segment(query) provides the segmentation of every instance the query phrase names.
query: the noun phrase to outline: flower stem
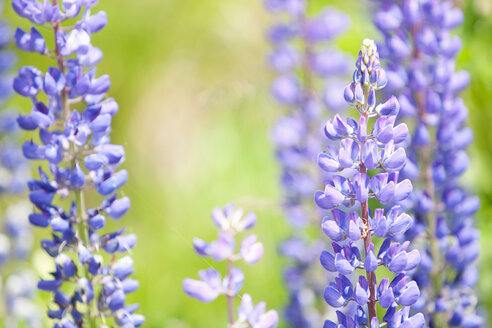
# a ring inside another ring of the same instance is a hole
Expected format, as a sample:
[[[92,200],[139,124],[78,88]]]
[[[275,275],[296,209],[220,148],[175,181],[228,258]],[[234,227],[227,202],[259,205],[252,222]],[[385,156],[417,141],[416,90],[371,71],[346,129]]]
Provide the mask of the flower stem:
[[[227,263],[227,272],[228,282],[226,298],[227,298],[227,305],[228,319],[229,327],[233,326],[235,321],[234,314],[234,294],[232,288],[232,277],[231,273],[233,266],[233,260],[228,258]]]
[[[77,210],[78,226],[78,237],[83,241],[84,245],[89,245],[89,234],[85,214],[85,203],[83,191],[80,189],[74,189],[75,199],[75,205]],[[61,53],[57,40],[57,35],[61,28],[60,26],[60,22],[54,22],[53,24],[55,49],[55,55],[59,71],[63,74],[65,74],[65,66],[64,59]],[[68,93],[65,88],[61,90],[61,107],[62,111],[61,116],[64,121],[69,117],[71,109],[70,108],[70,104],[68,100]],[[95,314],[94,317],[91,312],[91,303],[93,303],[95,307],[97,305],[91,301],[87,306],[87,319],[91,328],[96,328],[97,326]],[[71,168],[75,167],[76,161],[76,155],[77,151],[74,145],[71,147],[72,159],[73,157]],[[87,280],[91,280],[89,272],[82,266],[84,273],[84,275]],[[57,6],[58,4],[57,0],[52,0],[52,5]]]
[[[372,318],[377,317],[377,305],[376,286],[375,288],[376,281],[376,277],[374,272],[370,272],[366,271],[366,276],[368,281],[370,293],[368,303],[369,318],[369,322],[371,322]],[[364,227],[365,227],[364,231],[365,237],[364,235],[365,256],[368,256],[368,248],[371,243],[371,237],[369,217],[369,209],[368,202],[367,200],[361,204],[361,214]],[[365,165],[362,160],[363,149],[365,142],[362,142],[360,149],[360,155],[361,161],[359,171],[363,174],[367,174],[367,169]],[[368,100],[368,92],[365,92],[365,108],[363,112],[363,116],[364,116],[367,122],[368,119],[368,110],[367,106]]]
[[[422,169],[420,173],[423,178],[423,182],[431,202],[431,207],[425,218],[426,224],[428,228],[427,234],[430,244],[430,252],[433,262],[433,267],[430,273],[431,286],[433,295],[432,296],[434,302],[439,298],[443,284],[443,268],[441,262],[441,256],[439,246],[439,242],[436,236],[437,224],[437,202],[436,198],[435,187],[432,176],[432,157],[433,151],[431,145],[416,148],[417,157],[421,159]],[[418,109],[418,120],[423,122],[426,112],[426,97],[424,91],[421,90],[413,93]],[[432,309],[429,315],[432,317],[436,327],[444,328],[448,328],[448,323],[445,317],[445,313],[439,312]],[[415,37],[418,32],[418,28],[414,25],[411,30],[414,43],[414,48],[413,57],[417,59],[421,58],[422,54],[418,49],[415,43]]]
[[[375,283],[376,285],[376,280],[375,273],[366,271],[367,281],[368,279],[369,289],[370,293],[368,302],[369,318],[369,322],[375,317],[377,317],[377,301]],[[361,208],[362,220],[365,227],[368,227],[366,234],[364,238],[365,252],[365,256],[369,256],[367,252],[368,248],[371,243],[371,234],[369,228],[369,216],[368,201],[361,204]],[[366,174],[367,170],[364,164],[362,162],[361,165],[360,172]]]
[[[85,201],[83,192],[81,189],[77,189],[74,191],[75,197],[75,205],[77,209],[77,216],[79,220],[78,225],[78,233],[79,237],[83,241],[84,245],[89,245],[89,236],[87,224],[85,214]],[[87,319],[89,322],[91,328],[96,328],[97,326],[95,313],[91,313],[91,306],[93,306],[97,313],[96,304],[92,301],[86,306],[88,307],[87,314]],[[91,280],[89,272],[83,268],[85,279]]]

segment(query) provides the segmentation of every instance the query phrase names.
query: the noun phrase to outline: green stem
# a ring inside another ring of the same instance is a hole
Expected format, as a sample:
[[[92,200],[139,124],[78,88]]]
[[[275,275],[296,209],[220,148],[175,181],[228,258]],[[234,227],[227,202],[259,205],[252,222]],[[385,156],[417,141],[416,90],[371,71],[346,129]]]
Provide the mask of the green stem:
[[[227,301],[227,305],[228,319],[229,327],[233,327],[234,325],[235,320],[234,315],[234,297],[232,287],[232,277],[231,272],[233,267],[233,263],[232,259],[228,259],[227,262],[227,276],[229,279],[227,289],[227,296],[226,294]]]
[[[417,148],[417,155],[421,160],[421,164],[423,169],[420,173],[423,178],[425,186],[431,201],[431,210],[425,215],[425,219],[428,229],[428,236],[430,244],[430,254],[433,260],[433,267],[430,274],[432,293],[432,299],[436,301],[439,296],[444,282],[444,268],[442,265],[442,255],[439,248],[439,242],[436,236],[437,226],[437,205],[435,188],[432,176],[432,169],[433,151],[431,146],[427,146],[422,148]],[[418,109],[418,116],[419,120],[423,120],[426,113],[426,96],[423,90],[414,92],[414,96]],[[435,309],[431,309],[432,312],[428,314],[433,320],[435,327],[444,328],[449,328],[448,321],[445,313],[435,311]],[[413,41],[413,49],[414,47],[413,58],[420,59],[424,56],[419,50],[415,42],[415,36],[418,34],[419,26],[413,25],[410,31]]]
[[[78,225],[78,234],[79,238],[83,241],[84,245],[89,245],[90,241],[89,238],[89,233],[87,223],[87,219],[85,215],[85,200],[83,192],[81,189],[74,190],[75,198],[75,204],[77,209]],[[92,299],[87,306],[87,319],[91,328],[97,328],[96,316],[97,310],[96,303]],[[85,278],[90,281],[91,277],[88,271],[82,266]],[[91,312],[91,306],[93,307],[94,313]]]
[[[437,220],[436,209],[437,205],[435,192],[435,188],[432,177],[431,161],[432,159],[432,151],[430,147],[426,147],[419,150],[422,160],[422,165],[425,170],[424,174],[425,180],[425,186],[431,200],[432,207],[425,217],[428,228],[428,236],[430,244],[430,253],[433,260],[433,267],[430,273],[431,284],[433,295],[433,300],[437,300],[440,295],[444,280],[443,275],[442,256],[439,247],[439,242],[436,236],[437,226]],[[448,328],[448,322],[446,319],[445,313],[433,311],[430,315],[433,317],[436,327]]]
[[[77,220],[78,218],[77,228],[78,236],[84,245],[90,245],[89,234],[89,230],[87,224],[87,218],[85,214],[85,201],[83,191],[80,189],[73,190],[75,197],[75,205],[77,209]],[[59,47],[56,41],[58,32],[63,29],[59,22],[54,22],[53,27],[55,44],[54,45],[55,58],[57,63],[58,68],[63,75],[65,72],[65,63]],[[68,93],[68,91],[65,87],[60,93],[62,109],[61,118],[63,122],[69,118],[71,111]],[[97,304],[92,300],[87,306],[87,320],[91,328],[97,328]],[[71,157],[73,158],[71,167],[74,168],[77,160],[77,151],[76,146],[72,144],[71,149]],[[90,273],[89,273],[82,264],[81,269],[84,273],[85,278],[90,281],[91,279]],[[58,6],[58,0],[52,0],[52,5]],[[93,313],[91,313],[91,306],[93,306]]]

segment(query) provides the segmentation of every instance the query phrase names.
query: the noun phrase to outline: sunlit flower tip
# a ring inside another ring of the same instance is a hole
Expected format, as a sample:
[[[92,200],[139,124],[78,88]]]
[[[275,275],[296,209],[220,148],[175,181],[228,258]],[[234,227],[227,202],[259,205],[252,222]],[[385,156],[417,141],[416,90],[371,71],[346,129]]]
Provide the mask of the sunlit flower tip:
[[[240,254],[245,262],[251,264],[255,263],[260,260],[263,254],[264,249],[263,248],[263,244],[257,241],[256,235],[248,235],[242,242],[240,248]]]

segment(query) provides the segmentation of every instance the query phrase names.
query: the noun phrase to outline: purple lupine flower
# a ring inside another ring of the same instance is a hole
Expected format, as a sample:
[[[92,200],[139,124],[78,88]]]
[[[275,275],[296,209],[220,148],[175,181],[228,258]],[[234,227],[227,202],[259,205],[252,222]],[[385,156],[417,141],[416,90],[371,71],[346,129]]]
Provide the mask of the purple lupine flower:
[[[253,228],[257,220],[256,215],[250,212],[245,215],[242,209],[236,208],[232,203],[222,208],[215,208],[212,213],[212,220],[219,230],[218,239],[209,243],[197,238],[193,240],[194,249],[199,256],[210,257],[216,262],[227,261],[227,271],[224,277],[214,268],[198,271],[199,280],[187,278],[183,281],[183,289],[186,294],[204,303],[212,302],[222,294],[227,298],[228,320],[229,327],[273,328],[277,326],[278,320],[277,312],[273,310],[266,312],[266,304],[262,301],[254,307],[250,294],[241,295],[242,300],[238,310],[237,320],[234,313],[234,300],[238,295],[243,286],[244,278],[243,270],[233,266],[235,262],[241,260],[249,264],[255,263],[263,256],[263,244],[257,241],[257,236],[253,234],[244,237],[237,251],[236,242],[237,235]]]
[[[411,179],[416,187],[411,197],[401,204],[414,212],[416,223],[407,234],[420,250],[423,258],[422,264],[413,276],[423,294],[414,308],[424,313],[430,327],[483,327],[484,321],[476,312],[477,299],[474,288],[478,278],[478,271],[475,263],[479,253],[479,233],[475,226],[473,216],[479,206],[479,200],[461,187],[457,180],[470,164],[465,150],[473,139],[473,133],[466,125],[468,111],[463,101],[458,95],[469,83],[469,74],[464,71],[455,71],[456,56],[461,48],[461,39],[452,33],[452,29],[460,25],[463,20],[463,12],[450,1],[433,1],[411,0],[405,1],[379,0],[379,7],[374,16],[374,22],[385,38],[381,53],[387,60],[389,90],[398,96],[401,106],[402,119],[414,127],[409,150],[409,160],[402,172],[402,176]]]
[[[32,160],[42,160],[47,164],[39,168],[39,179],[28,181],[29,197],[36,209],[28,217],[32,225],[50,229],[49,237],[41,241],[41,247],[54,259],[52,275],[38,282],[38,288],[53,293],[53,303],[47,313],[54,323],[54,327],[99,326],[114,323],[123,327],[137,327],[142,325],[145,319],[142,315],[134,313],[139,308],[137,304],[126,305],[127,294],[134,292],[140,286],[137,281],[129,277],[134,273],[133,260],[125,254],[136,245],[136,235],[125,233],[124,227],[114,232],[105,231],[106,218],[119,219],[130,209],[130,199],[119,196],[118,191],[128,180],[128,171],[118,169],[125,159],[123,146],[110,144],[111,120],[119,109],[115,100],[105,95],[111,85],[108,75],[97,76],[95,65],[102,59],[102,52],[90,43],[92,34],[101,30],[107,23],[106,12],[94,12],[95,1],[61,1],[13,0],[12,5],[17,14],[44,28],[32,27],[28,32],[18,29],[15,35],[16,44],[21,50],[39,53],[54,60],[45,73],[35,67],[29,66],[20,68],[12,86],[16,92],[32,101],[31,113],[17,117],[17,122],[22,129],[39,131],[39,141],[27,140],[22,148],[25,157]],[[41,31],[50,30],[55,44],[49,45]],[[86,197],[89,193],[91,202],[86,202]]]
[[[33,328],[42,327],[42,319],[41,312],[34,303],[33,298],[36,294],[36,278],[34,273],[30,269],[27,261],[31,253],[34,241],[31,228],[29,224],[28,217],[31,206],[28,202],[20,202],[8,206],[3,216],[3,230],[0,234],[0,267],[2,271],[2,297],[4,316],[4,324],[8,327],[24,326]]]
[[[345,98],[360,114],[358,120],[350,118],[344,119],[338,115],[327,121],[325,132],[328,139],[339,141],[338,147],[330,147],[321,157],[329,157],[339,164],[340,172],[346,176],[334,175],[327,181],[325,190],[316,192],[315,201],[320,208],[332,211],[323,220],[322,229],[332,240],[333,251],[322,251],[320,261],[325,270],[339,274],[324,290],[324,299],[332,307],[343,308],[352,303],[358,307],[354,314],[338,312],[338,324],[328,319],[323,327],[408,327],[421,328],[426,324],[421,313],[409,317],[410,306],[416,303],[420,295],[419,289],[408,273],[416,268],[421,260],[418,250],[409,251],[409,241],[396,242],[391,239],[405,233],[412,221],[411,217],[402,212],[398,204],[387,209],[377,208],[370,210],[368,201],[372,198],[382,204],[391,202],[409,195],[410,181],[398,182],[398,175],[406,160],[405,151],[402,145],[406,138],[400,131],[407,131],[404,124],[394,125],[399,109],[398,103],[393,97],[378,105],[375,93],[386,85],[386,74],[380,66],[378,51],[373,41],[365,39],[362,44],[352,82],[346,87]],[[378,282],[376,276],[379,266],[384,266],[394,275],[392,279],[384,278]],[[387,311],[382,318],[377,315],[377,303]],[[367,132],[370,118],[375,118],[372,131]],[[366,275],[357,275],[360,269]],[[320,165],[322,169],[326,169],[326,165]],[[377,250],[378,241],[382,242]]]
[[[35,276],[28,266],[34,239],[28,220],[30,205],[27,201],[16,200],[25,190],[26,183],[30,175],[30,170],[18,146],[20,142],[15,112],[4,108],[13,91],[12,86],[12,77],[10,71],[16,63],[16,57],[9,49],[12,38],[11,28],[4,21],[0,21],[0,107],[4,109],[0,115],[0,196],[8,206],[3,207],[0,232],[0,267],[2,274],[0,280],[0,294],[2,306],[2,322],[7,327],[15,327],[22,326],[35,328],[42,326],[41,313],[32,300],[36,293],[36,283]],[[0,13],[2,13],[3,1],[0,1]]]
[[[310,237],[308,233],[309,227],[318,227],[318,218],[316,206],[312,203],[312,195],[317,185],[322,184],[323,176],[316,169],[314,162],[323,145],[322,121],[326,119],[330,112],[339,110],[344,107],[343,91],[344,85],[342,78],[347,78],[350,73],[350,61],[348,56],[334,48],[331,42],[347,28],[348,17],[334,8],[326,7],[315,15],[308,15],[306,0],[285,1],[281,0],[266,0],[266,9],[284,19],[274,24],[269,31],[269,38],[274,50],[268,57],[270,66],[278,74],[272,83],[271,92],[277,102],[288,107],[288,112],[278,120],[272,130],[272,138],[275,144],[277,158],[282,168],[283,208],[288,221],[293,227],[293,236],[280,247],[281,253],[292,261],[285,269],[284,276],[289,292],[289,303],[286,308],[285,313],[288,323],[293,327],[318,327],[321,319],[329,310],[322,301],[318,301],[321,297],[325,279],[325,274],[317,262],[321,239]],[[305,251],[303,258],[290,251],[292,245],[296,245]],[[325,164],[331,165],[328,159]]]

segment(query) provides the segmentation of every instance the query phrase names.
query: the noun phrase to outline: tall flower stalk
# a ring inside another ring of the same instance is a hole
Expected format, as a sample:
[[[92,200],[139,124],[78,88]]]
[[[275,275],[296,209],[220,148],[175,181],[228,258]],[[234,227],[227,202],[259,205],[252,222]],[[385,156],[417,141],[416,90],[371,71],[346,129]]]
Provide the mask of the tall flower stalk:
[[[28,32],[17,28],[15,39],[18,49],[38,53],[52,62],[46,73],[33,66],[27,66],[20,68],[13,84],[16,92],[32,101],[32,111],[27,115],[20,116],[17,121],[20,127],[29,131],[38,131],[39,142],[32,139],[24,143],[22,150],[26,158],[45,162],[39,169],[39,180],[29,180],[29,199],[36,208],[29,218],[32,225],[50,229],[49,238],[42,240],[41,246],[53,259],[54,268],[50,275],[38,283],[39,289],[53,293],[53,302],[49,305],[47,313],[54,327],[101,327],[117,325],[125,327],[137,327],[143,324],[144,316],[134,313],[138,308],[138,304],[126,305],[127,295],[138,288],[139,282],[128,277],[134,272],[132,257],[125,255],[136,243],[136,235],[126,234],[124,227],[112,233],[105,231],[106,217],[119,220],[130,208],[130,198],[118,195],[117,190],[127,182],[127,170],[118,170],[125,157],[124,147],[110,143],[111,122],[118,109],[118,105],[114,99],[105,97],[111,83],[108,75],[97,77],[95,66],[103,57],[101,50],[91,44],[91,36],[105,27],[108,18],[104,11],[92,12],[97,0],[65,0],[61,1],[13,0],[11,4],[18,15],[27,19],[52,35],[48,40],[54,40],[52,46],[48,45],[40,31],[34,26]]]
[[[233,301],[238,297],[244,281],[244,272],[234,264],[238,261],[243,261],[248,264],[253,264],[260,260],[263,254],[263,244],[257,241],[257,236],[253,234],[244,237],[237,252],[236,249],[237,235],[255,227],[257,219],[254,213],[249,213],[243,216],[243,210],[235,208],[234,204],[229,204],[222,209],[214,208],[212,215],[213,222],[219,230],[218,239],[209,243],[197,238],[193,239],[194,249],[199,256],[212,258],[215,262],[226,262],[226,272],[223,280],[220,273],[214,267],[199,271],[200,280],[186,278],[183,282],[183,289],[186,294],[204,303],[212,302],[221,295],[225,296],[227,300],[227,320],[229,328],[273,328],[277,326],[278,320],[278,315],[276,311],[272,310],[266,312],[266,302],[261,302],[254,306],[250,294],[241,294],[241,303],[237,310],[237,317]]]
[[[320,321],[329,311],[324,303],[319,301],[327,275],[318,263],[318,254],[326,246],[320,235],[311,233],[319,230],[319,213],[312,199],[312,195],[327,174],[319,172],[316,168],[316,158],[323,144],[322,122],[335,111],[341,109],[345,104],[342,91],[344,87],[341,77],[349,77],[350,57],[337,50],[333,43],[334,39],[346,30],[349,20],[347,16],[331,7],[326,7],[315,15],[308,15],[308,1],[302,0],[289,1],[279,0],[266,0],[266,9],[280,18],[269,30],[269,38],[274,50],[269,56],[269,64],[278,74],[272,84],[272,94],[276,101],[285,107],[285,113],[272,128],[272,136],[276,149],[276,155],[282,169],[283,207],[286,218],[293,229],[293,235],[279,247],[282,254],[291,260],[283,272],[289,293],[289,302],[285,310],[286,319],[292,327],[318,327]]]
[[[410,160],[403,171],[403,175],[415,181],[415,190],[411,198],[404,205],[415,214],[416,223],[409,234],[423,254],[423,263],[414,276],[423,294],[416,309],[426,314],[429,327],[482,327],[483,321],[476,313],[477,298],[474,291],[478,276],[476,262],[479,252],[479,233],[475,226],[473,217],[479,206],[478,198],[465,191],[459,183],[459,178],[467,169],[469,160],[465,150],[473,139],[473,133],[466,125],[468,111],[463,101],[458,95],[469,84],[469,74],[464,71],[455,71],[456,57],[461,48],[461,39],[451,31],[463,22],[462,11],[449,0],[429,1],[417,0],[399,1],[379,0],[379,10],[375,13],[374,22],[384,36],[383,54],[387,59],[389,86],[392,92],[398,95],[402,108],[403,120],[411,125],[413,130],[410,148]]]
[[[325,289],[324,298],[328,304],[336,308],[346,307],[351,301],[358,305],[354,314],[337,313],[339,326],[334,321],[326,320],[324,327],[413,327],[423,327],[425,323],[421,313],[409,317],[410,306],[416,303],[420,295],[418,286],[408,273],[417,267],[421,259],[418,250],[406,251],[411,244],[407,241],[400,243],[392,240],[406,232],[412,223],[412,218],[401,210],[399,204],[386,209],[377,207],[369,208],[369,199],[381,204],[388,204],[406,199],[412,191],[412,183],[408,180],[398,181],[398,176],[407,159],[403,144],[407,138],[408,130],[405,124],[394,125],[400,106],[394,96],[383,103],[377,105],[376,92],[386,85],[386,73],[380,66],[378,50],[372,40],[364,40],[357,61],[352,83],[345,88],[344,97],[357,111],[359,116],[357,121],[350,118],[343,120],[338,114],[325,125],[325,134],[331,140],[338,140],[338,144],[319,155],[318,162],[322,169],[329,172],[343,174],[348,170],[355,170],[355,174],[346,176],[334,175],[327,181],[325,190],[316,192],[315,200],[320,209],[331,210],[331,214],[323,219],[322,230],[333,242],[333,252],[323,251],[320,258],[322,266],[328,271],[339,274]],[[378,284],[376,273],[379,267],[384,267],[394,274],[394,279],[382,278]],[[377,311],[378,305],[387,310],[383,317],[379,317]],[[372,131],[368,132],[368,126],[372,126]],[[373,123],[369,121],[377,117]]]
[[[5,327],[10,328],[23,326],[34,328],[41,327],[41,317],[40,312],[32,300],[36,293],[36,278],[29,265],[29,261],[34,239],[28,219],[31,204],[20,199],[25,190],[30,170],[18,146],[20,141],[15,112],[5,107],[13,91],[11,70],[15,65],[16,57],[10,49],[13,34],[11,28],[4,22],[0,20],[0,106],[3,110],[0,117],[0,205],[2,209],[0,235],[0,268],[1,272],[0,285],[0,318]],[[0,0],[0,13],[2,13],[4,3]]]

